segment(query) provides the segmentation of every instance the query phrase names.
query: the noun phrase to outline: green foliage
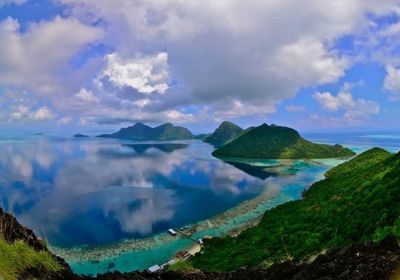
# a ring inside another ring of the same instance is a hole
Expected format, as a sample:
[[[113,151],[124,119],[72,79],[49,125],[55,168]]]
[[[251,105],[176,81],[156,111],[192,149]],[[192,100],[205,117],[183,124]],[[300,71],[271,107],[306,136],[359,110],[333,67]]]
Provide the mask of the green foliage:
[[[167,271],[171,271],[180,272],[186,273],[194,270],[193,266],[187,261],[185,260],[180,260],[175,263],[167,267]]]
[[[167,123],[153,128],[141,123],[136,123],[135,125],[125,128],[120,129],[118,132],[111,134],[103,134],[96,137],[105,138],[117,138],[135,140],[155,140],[160,141],[169,140],[173,140],[192,139],[193,137],[192,133],[186,128],[172,125],[171,123]]]
[[[11,244],[7,242],[3,239],[0,239],[0,279],[8,280],[12,280],[17,279],[19,274],[28,268],[38,267],[42,267],[48,271],[52,271],[54,272],[60,270],[61,268],[60,264],[53,259],[47,252],[37,252],[32,248],[22,241],[18,241]]]
[[[245,265],[257,265],[279,261],[290,258],[299,260],[325,249],[346,246],[355,242],[374,240],[378,240],[392,234],[400,238],[400,207],[398,207],[400,199],[400,154],[393,155],[381,149],[372,149],[347,162],[340,165],[327,172],[327,178],[314,184],[305,192],[304,199],[286,203],[266,212],[260,224],[243,232],[236,238],[215,238],[206,242],[202,254],[196,255],[191,261],[194,267],[211,270],[233,270]]]
[[[221,146],[231,141],[239,136],[243,134],[244,130],[240,127],[237,125],[233,123],[228,121],[223,121],[220,125],[213,133],[204,138],[204,141],[212,144],[216,146]]]
[[[246,133],[216,150],[213,153],[214,156],[219,157],[256,158],[275,159],[324,158],[328,158],[345,157],[355,155],[352,151],[339,145],[335,145],[315,144],[302,138],[296,130],[290,128],[264,124],[250,130]]]

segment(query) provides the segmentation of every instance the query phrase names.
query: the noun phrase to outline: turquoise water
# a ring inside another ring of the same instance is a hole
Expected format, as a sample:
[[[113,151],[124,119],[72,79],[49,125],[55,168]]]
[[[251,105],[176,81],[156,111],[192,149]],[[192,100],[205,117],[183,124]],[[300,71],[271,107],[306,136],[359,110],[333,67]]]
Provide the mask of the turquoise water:
[[[67,260],[76,273],[95,274],[112,270],[127,271],[147,268],[152,265],[165,263],[179,251],[193,245],[193,241],[179,237],[171,237],[165,233],[167,229],[187,226],[193,230],[195,238],[224,235],[253,221],[267,210],[285,202],[302,198],[301,193],[314,182],[323,178],[324,172],[343,161],[334,159],[313,161],[245,160],[241,162],[223,162],[211,156],[212,146],[197,140],[157,143],[135,142],[109,139],[76,139],[65,137],[26,136],[22,137],[0,137],[0,192],[2,205],[8,211],[14,213],[21,222],[34,229],[37,234],[47,239],[53,250]],[[380,133],[340,134],[305,134],[308,139],[322,143],[339,143],[361,152],[371,147],[379,146],[394,152],[400,149],[400,133],[384,134]]]

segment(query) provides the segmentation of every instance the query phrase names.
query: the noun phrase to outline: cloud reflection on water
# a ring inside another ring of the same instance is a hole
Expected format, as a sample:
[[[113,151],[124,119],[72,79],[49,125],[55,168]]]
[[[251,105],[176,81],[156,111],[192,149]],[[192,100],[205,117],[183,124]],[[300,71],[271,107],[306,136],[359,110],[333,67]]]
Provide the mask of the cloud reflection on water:
[[[64,246],[88,244],[92,245],[118,241],[124,238],[146,236],[172,226],[177,226],[216,214],[260,193],[265,187],[265,182],[225,163],[214,159],[209,155],[211,148],[204,144],[200,150],[195,147],[171,146],[166,150],[153,145],[137,151],[116,141],[61,141],[41,140],[33,143],[1,144],[0,149],[1,194],[8,210],[15,213],[23,222],[46,235],[52,243]],[[204,154],[205,149],[209,154]]]

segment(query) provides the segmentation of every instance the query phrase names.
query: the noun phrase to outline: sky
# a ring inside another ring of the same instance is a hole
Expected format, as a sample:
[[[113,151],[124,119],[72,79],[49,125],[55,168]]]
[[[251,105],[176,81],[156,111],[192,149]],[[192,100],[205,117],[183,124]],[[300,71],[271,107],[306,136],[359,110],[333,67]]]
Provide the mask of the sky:
[[[265,122],[293,127],[301,131],[370,131],[397,130],[400,126],[400,1],[390,0],[262,0],[184,0],[0,0],[0,131],[61,131],[82,132],[111,131],[139,122],[155,125],[168,122],[188,127],[194,132],[211,132],[222,120],[230,120],[244,127],[261,124]]]

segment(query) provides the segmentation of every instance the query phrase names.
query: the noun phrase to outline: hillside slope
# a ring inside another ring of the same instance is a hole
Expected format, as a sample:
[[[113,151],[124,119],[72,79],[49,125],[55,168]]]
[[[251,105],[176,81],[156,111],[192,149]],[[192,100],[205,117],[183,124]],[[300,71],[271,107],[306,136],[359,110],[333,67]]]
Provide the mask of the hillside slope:
[[[294,159],[305,158],[309,159],[347,157],[355,154],[352,151],[339,145],[334,145],[316,144],[306,140],[295,130],[290,128],[264,124],[252,129],[238,138],[215,150],[212,154],[217,157],[248,158],[283,159]]]
[[[236,238],[215,238],[207,242],[202,253],[193,258],[192,263],[197,268],[212,270],[233,270],[246,265],[257,265],[271,263],[287,259],[300,260],[311,254],[315,254],[329,248],[346,246],[360,241],[379,240],[389,235],[400,237],[400,207],[398,207],[400,199],[400,154],[393,155],[382,149],[374,148],[339,166],[326,173],[326,179],[313,184],[309,190],[305,192],[303,200],[286,203],[266,212],[259,225],[242,233]]]
[[[207,142],[213,144],[213,145],[218,147],[223,145],[229,142],[243,134],[244,130],[240,127],[237,125],[233,123],[228,121],[223,121],[219,126],[214,132],[203,139],[204,142]]]

